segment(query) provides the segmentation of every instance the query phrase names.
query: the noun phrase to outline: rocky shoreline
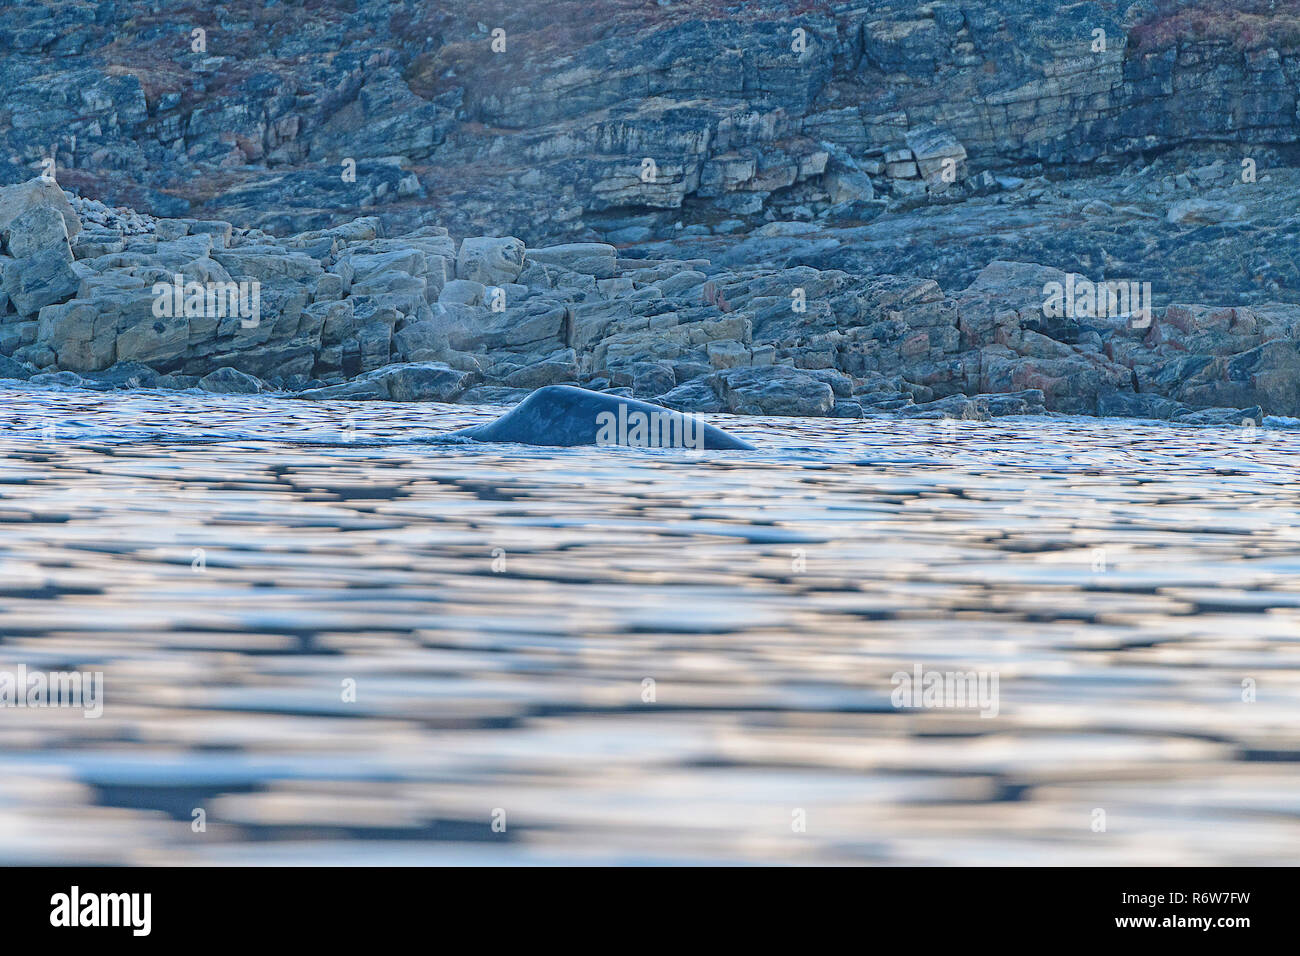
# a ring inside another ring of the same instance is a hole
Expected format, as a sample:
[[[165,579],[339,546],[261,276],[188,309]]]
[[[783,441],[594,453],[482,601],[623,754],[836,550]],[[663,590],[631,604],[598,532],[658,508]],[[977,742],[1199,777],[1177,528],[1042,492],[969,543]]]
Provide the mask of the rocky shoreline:
[[[963,417],[1055,413],[1221,424],[1300,414],[1300,0],[1142,0],[1126,5],[887,0],[874,4],[603,0],[598,18],[574,0],[522,7],[475,0],[297,4],[149,5],[133,1],[19,0],[0,34],[0,230],[0,376],[94,388],[153,387],[282,393],[307,399],[512,403],[542,385],[573,384],[693,411],[754,415]]]
[[[543,385],[571,384],[652,401],[683,411],[754,415],[972,417],[1051,412],[1137,417],[1205,424],[1238,424],[1267,415],[1300,416],[1300,306],[1279,302],[1236,308],[1176,304],[1092,320],[1048,316],[1042,289],[1084,279],[1039,264],[993,261],[963,290],[944,290],[933,280],[797,266],[722,267],[706,259],[628,258],[612,244],[588,242],[530,248],[513,236],[454,239],[437,226],[389,237],[375,216],[281,238],[221,221],[156,218],[66,193],[51,180],[37,179],[0,190],[0,376],[87,387],[201,388],[215,392],[279,391],[304,399],[511,403]],[[211,314],[211,298],[186,311],[171,291],[192,284],[256,288],[260,315]]]

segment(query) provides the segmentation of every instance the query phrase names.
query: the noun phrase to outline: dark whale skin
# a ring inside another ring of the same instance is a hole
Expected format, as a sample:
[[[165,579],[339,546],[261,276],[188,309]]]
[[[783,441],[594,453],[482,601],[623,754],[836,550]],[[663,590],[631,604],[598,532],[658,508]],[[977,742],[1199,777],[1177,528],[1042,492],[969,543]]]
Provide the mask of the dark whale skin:
[[[666,416],[680,427],[676,434],[700,435],[704,449],[753,450],[754,446],[698,419],[651,403],[567,385],[552,385],[538,388],[511,410],[494,421],[458,430],[450,434],[478,441],[566,447],[597,444],[598,416],[604,411],[619,417],[621,405],[625,407],[625,415],[636,412]]]

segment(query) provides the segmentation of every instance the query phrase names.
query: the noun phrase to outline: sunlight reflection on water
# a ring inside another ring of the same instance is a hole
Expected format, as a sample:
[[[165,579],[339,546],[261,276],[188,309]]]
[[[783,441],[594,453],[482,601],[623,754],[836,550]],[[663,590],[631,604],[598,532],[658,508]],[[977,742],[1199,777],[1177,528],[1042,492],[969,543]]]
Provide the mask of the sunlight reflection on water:
[[[0,709],[0,862],[446,862],[1291,863],[1300,836],[1296,706],[1300,691],[1300,539],[1294,431],[1189,428],[1119,420],[1034,418],[962,423],[709,418],[759,447],[750,453],[538,448],[437,442],[439,434],[498,415],[502,408],[368,403],[313,404],[274,397],[155,392],[102,393],[9,386],[0,405],[0,668],[103,670],[105,716],[87,721],[77,711]],[[1000,712],[894,707],[892,674],[923,669],[997,672]],[[190,827],[194,808],[205,810],[206,832]]]

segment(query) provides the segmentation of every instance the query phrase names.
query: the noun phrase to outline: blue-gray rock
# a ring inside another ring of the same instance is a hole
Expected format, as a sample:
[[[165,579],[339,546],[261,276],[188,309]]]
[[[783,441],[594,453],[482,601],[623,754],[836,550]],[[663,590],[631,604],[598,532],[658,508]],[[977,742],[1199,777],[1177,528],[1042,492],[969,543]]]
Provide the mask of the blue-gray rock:
[[[201,378],[198,383],[198,387],[206,391],[219,394],[257,394],[264,390],[265,384],[257,378],[230,367],[223,367]]]
[[[822,381],[811,372],[782,365],[728,369],[715,374],[710,381],[730,410],[737,414],[756,415],[821,417],[829,414],[835,403],[832,386]]]
[[[310,400],[327,400],[336,399],[360,401],[437,402],[455,402],[476,378],[474,373],[451,368],[442,362],[392,364],[366,373],[350,382],[299,392],[295,397]]]
[[[33,255],[4,262],[0,284],[21,316],[35,316],[43,306],[65,302],[77,292],[80,280],[72,267],[72,255],[65,245],[62,249],[56,246],[43,249]]]
[[[1259,405],[1247,408],[1219,408],[1215,407],[1185,411],[1170,420],[1179,424],[1229,427],[1259,425],[1264,417]]]
[[[8,356],[0,355],[0,379],[19,380],[25,380],[31,377],[32,371],[22,363]]]
[[[659,396],[656,401],[666,406],[682,412],[725,412],[726,407],[708,381],[708,376],[701,376],[681,384]]]

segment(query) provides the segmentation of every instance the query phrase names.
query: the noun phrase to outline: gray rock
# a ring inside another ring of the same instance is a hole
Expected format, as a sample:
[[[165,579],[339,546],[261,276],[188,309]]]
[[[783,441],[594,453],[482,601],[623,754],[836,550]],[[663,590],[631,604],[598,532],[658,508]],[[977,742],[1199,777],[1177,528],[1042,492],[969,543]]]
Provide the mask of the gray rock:
[[[826,416],[834,406],[834,394],[831,386],[802,370],[783,365],[722,370],[711,377],[711,382],[729,411],[737,414],[783,416]]]
[[[473,374],[436,362],[393,365],[381,370],[388,387],[390,400],[406,402],[426,401],[446,403],[455,402],[473,380]]]
[[[965,178],[961,168],[966,159],[966,150],[950,132],[932,125],[926,125],[910,129],[906,135],[906,142],[915,159],[919,176],[931,182],[940,181],[945,169],[951,168],[957,178]]]
[[[1202,198],[1192,198],[1179,201],[1171,205],[1166,216],[1167,222],[1177,224],[1208,224],[1246,219],[1246,208],[1243,204],[1218,201]]]
[[[569,243],[560,245],[532,249],[528,251],[528,258],[536,262],[559,267],[568,271],[603,279],[613,277],[617,271],[616,262],[616,251],[613,246],[603,243]]]
[[[1248,426],[1261,424],[1264,416],[1259,405],[1248,408],[1237,409],[1229,408],[1209,408],[1190,410],[1178,414],[1170,420],[1179,424],[1210,426]]]
[[[295,397],[311,400],[345,399],[350,400],[414,402],[455,402],[473,382],[473,373],[458,370],[438,362],[395,364],[371,371],[348,383],[298,392]]]
[[[6,232],[17,218],[37,208],[51,209],[59,213],[64,221],[67,239],[75,238],[83,226],[79,217],[72,207],[66,195],[54,180],[43,177],[38,177],[22,183],[0,187],[0,233]]]
[[[1100,396],[1098,403],[1098,414],[1104,416],[1145,418],[1159,420],[1168,420],[1187,411],[1187,407],[1181,403],[1165,397],[1149,393],[1117,392]]]
[[[169,376],[161,374],[150,367],[137,362],[121,362],[101,371],[87,372],[82,375],[84,379],[96,382],[109,387],[126,389],[145,388],[176,387],[174,380]]]
[[[265,390],[265,383],[257,378],[230,367],[222,367],[198,380],[198,387],[206,391],[221,394],[255,394]]]
[[[3,264],[3,273],[0,277],[0,285],[20,315],[32,316],[48,305],[65,302],[77,292],[81,279],[72,266],[72,256],[66,246],[47,248],[25,258],[7,260]]]
[[[826,173],[824,180],[825,186],[831,202],[837,205],[869,201],[875,199],[875,192],[869,176],[860,171],[844,169]]]
[[[514,282],[523,267],[525,247],[522,241],[513,237],[497,238],[485,237],[463,239],[457,258],[456,275],[458,279],[478,282],[486,286],[498,286]]]
[[[31,257],[52,250],[58,252],[70,262],[73,257],[64,218],[55,207],[45,205],[33,205],[9,221],[8,225],[0,230],[0,235],[10,256],[20,259]]]
[[[90,383],[75,372],[65,370],[56,372],[44,372],[31,375],[28,380],[31,384],[45,386],[57,386],[83,388],[90,387],[94,383]]]
[[[0,379],[14,379],[25,380],[31,377],[33,371],[22,363],[8,356],[0,355]]]
[[[91,259],[122,252],[126,246],[122,233],[114,231],[92,231],[84,228],[71,243],[71,247],[74,257],[79,260]]]
[[[482,305],[486,288],[484,284],[476,280],[459,278],[445,283],[438,297],[438,302],[443,305],[457,305],[477,306]]]
[[[321,387],[305,389],[294,394],[295,398],[313,401],[340,400],[357,401],[391,401],[386,383],[372,380],[357,380]]]
[[[722,400],[709,382],[709,376],[702,376],[681,384],[655,398],[656,403],[682,412],[709,413],[723,412],[727,409]]]
[[[167,219],[160,219],[155,222],[154,234],[158,240],[165,241],[176,239],[189,234],[189,225],[185,220]]]
[[[672,368],[660,363],[640,362],[632,364],[629,370],[632,377],[632,387],[635,395],[647,398],[651,398],[666,392],[674,387],[676,379]]]
[[[974,396],[956,395],[925,403],[901,407],[897,413],[903,417],[923,419],[935,419],[950,418],[970,420],[987,420],[994,417],[1045,414],[1044,393],[1037,389],[1028,389],[1015,393],[1001,393],[979,394]]]
[[[566,350],[542,360],[510,371],[502,379],[503,384],[519,388],[539,388],[546,385],[568,383],[580,377],[575,354],[572,350]]]
[[[514,388],[503,386],[493,386],[479,385],[466,389],[457,400],[460,404],[496,404],[511,405],[516,404],[528,396],[532,390],[524,388]]]

